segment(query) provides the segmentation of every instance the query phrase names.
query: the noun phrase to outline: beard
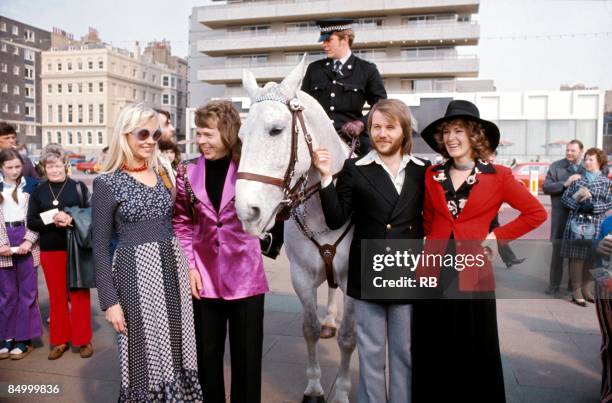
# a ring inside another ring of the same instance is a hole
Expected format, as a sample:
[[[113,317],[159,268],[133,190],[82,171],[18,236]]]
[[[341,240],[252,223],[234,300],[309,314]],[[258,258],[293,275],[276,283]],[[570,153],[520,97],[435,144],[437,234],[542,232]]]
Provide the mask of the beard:
[[[398,153],[402,154],[401,153],[403,137],[394,141],[389,145],[388,143],[383,145],[379,145],[376,141],[372,141],[372,145],[378,154],[382,156],[392,156]]]

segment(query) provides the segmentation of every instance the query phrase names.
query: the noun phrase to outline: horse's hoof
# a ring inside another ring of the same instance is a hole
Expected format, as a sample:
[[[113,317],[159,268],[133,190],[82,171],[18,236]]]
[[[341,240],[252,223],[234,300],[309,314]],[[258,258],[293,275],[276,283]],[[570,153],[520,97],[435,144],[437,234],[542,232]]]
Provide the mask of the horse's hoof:
[[[327,339],[335,337],[337,329],[335,327],[324,325],[322,325],[320,334],[320,338],[323,339]]]
[[[310,396],[304,395],[302,402],[303,403],[326,403],[325,398],[323,395],[319,396]]]

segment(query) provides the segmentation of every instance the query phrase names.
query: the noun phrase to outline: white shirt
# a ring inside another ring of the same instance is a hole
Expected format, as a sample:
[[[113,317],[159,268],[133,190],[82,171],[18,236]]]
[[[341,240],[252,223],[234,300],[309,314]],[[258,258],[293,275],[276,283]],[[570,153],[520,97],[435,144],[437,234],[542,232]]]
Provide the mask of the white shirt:
[[[411,161],[420,166],[425,166],[424,162],[415,157],[410,154],[403,154],[397,174],[395,177],[384,163],[377,152],[373,149],[354,164],[358,166],[364,166],[373,163],[381,165],[390,178],[398,194],[400,194],[405,180],[405,169],[408,163]],[[331,178],[321,183],[323,188],[327,186],[332,182]]]
[[[2,195],[4,200],[2,204],[5,222],[9,222],[24,221],[27,213],[27,206],[24,195],[23,190],[26,184],[24,178],[22,178],[17,194],[19,203],[15,202],[12,196],[15,186],[4,182],[3,185]]]
[[[346,56],[340,59],[339,60],[341,64],[340,63],[339,69],[341,70],[344,65],[350,57],[352,53],[353,52],[349,51]],[[334,59],[333,65],[334,64],[335,66],[335,62],[339,59]]]

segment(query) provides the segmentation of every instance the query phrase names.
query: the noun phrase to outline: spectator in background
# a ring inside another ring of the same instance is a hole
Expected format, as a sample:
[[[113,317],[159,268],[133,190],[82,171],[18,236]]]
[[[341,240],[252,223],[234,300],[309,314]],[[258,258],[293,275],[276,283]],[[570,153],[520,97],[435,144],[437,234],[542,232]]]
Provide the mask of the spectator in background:
[[[550,282],[549,286],[545,292],[550,295],[555,295],[559,293],[561,280],[563,275],[563,259],[560,254],[563,235],[569,210],[562,204],[561,199],[564,191],[574,182],[580,179],[585,170],[581,163],[583,148],[582,142],[578,140],[573,140],[566,145],[566,157],[551,164],[547,173],[542,189],[545,194],[550,195],[551,201],[551,227],[550,238],[553,246],[550,268]]]
[[[177,144],[169,141],[159,140],[158,145],[159,149],[162,155],[166,157],[170,164],[171,165],[174,176],[176,176],[179,165],[181,161],[181,152]]]
[[[89,191],[83,183],[74,181],[67,176],[68,166],[66,155],[57,144],[50,144],[43,149],[40,164],[44,170],[46,178],[33,192],[29,200],[27,220],[27,226],[30,230],[38,232],[40,236],[41,262],[49,294],[50,306],[50,342],[53,347],[47,359],[54,360],[60,358],[69,347],[68,343],[78,347],[81,358],[87,358],[93,355],[90,302],[90,289],[75,289],[67,290],[66,263],[67,255],[67,227],[71,226],[72,217],[63,211],[67,207],[83,205],[83,200],[89,200]],[[45,224],[40,214],[57,208],[51,223]]]
[[[162,142],[168,142],[176,144],[175,129],[172,123],[170,113],[164,110],[158,109],[154,109],[160,122],[160,126],[162,133],[160,140]],[[159,158],[159,162],[168,174],[168,175],[174,187],[176,184],[176,175],[174,174],[176,170],[166,156],[163,153]]]
[[[608,210],[612,209],[612,196],[610,192],[610,180],[601,173],[601,167],[607,164],[607,156],[601,149],[591,148],[585,152],[584,164],[585,172],[579,179],[573,181],[571,185],[564,191],[561,201],[569,210],[564,232],[561,250],[561,256],[569,259],[569,270],[572,287],[572,302],[581,306],[587,306],[586,301],[594,302],[594,298],[590,290],[590,274],[592,253],[591,252],[591,245],[575,239],[572,227],[573,222],[581,224],[592,222],[595,227],[595,239],[599,236],[600,226]]]
[[[41,318],[37,298],[38,293],[37,268],[40,264],[40,252],[38,242],[39,234],[26,228],[25,222],[29,197],[31,192],[38,183],[36,179],[22,176],[23,158],[17,151],[9,148],[0,152],[0,166],[4,180],[0,184],[0,359],[10,358],[14,360],[22,359],[33,350],[31,339],[40,337],[42,333]]]
[[[10,148],[16,148],[17,142],[17,134],[14,126],[0,120],[0,151]],[[23,175],[38,179],[39,175],[30,159],[26,157],[24,158]]]

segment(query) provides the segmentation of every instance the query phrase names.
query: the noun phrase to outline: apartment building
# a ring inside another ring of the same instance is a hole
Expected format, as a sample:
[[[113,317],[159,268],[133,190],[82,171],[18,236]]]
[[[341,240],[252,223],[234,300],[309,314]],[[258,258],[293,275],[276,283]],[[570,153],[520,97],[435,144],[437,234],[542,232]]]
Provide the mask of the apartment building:
[[[0,120],[5,121],[15,126],[18,134],[18,141],[27,145],[30,152],[34,152],[41,144],[42,101],[41,92],[41,52],[51,47],[51,33],[24,23],[0,16]]]
[[[416,0],[412,1],[352,0],[323,1],[319,0],[236,0],[222,1],[210,0],[206,5],[192,8],[190,38],[190,80],[191,106],[197,106],[214,97],[240,97],[245,95],[241,86],[242,69],[250,69],[260,82],[278,81],[287,75],[307,51],[309,61],[325,57],[317,40],[319,35],[316,20],[332,16],[353,18],[356,37],[353,50],[356,55],[376,63],[385,83],[388,92],[399,93],[453,92],[465,90],[458,79],[478,76],[479,62],[477,56],[458,52],[458,47],[477,45],[479,40],[479,25],[473,19],[479,8],[479,0]]]
[[[113,47],[96,39],[82,41],[71,45],[54,48],[42,54],[43,128],[42,145],[52,142],[60,143],[68,149],[88,155],[94,155],[108,144],[108,139],[112,132],[120,110],[125,104],[135,102],[145,102],[155,107],[170,106],[177,101],[176,90],[172,88],[172,77],[176,78],[177,73],[164,64],[156,62],[141,54],[139,44],[135,44],[132,52]],[[177,110],[171,112],[176,115]]]

